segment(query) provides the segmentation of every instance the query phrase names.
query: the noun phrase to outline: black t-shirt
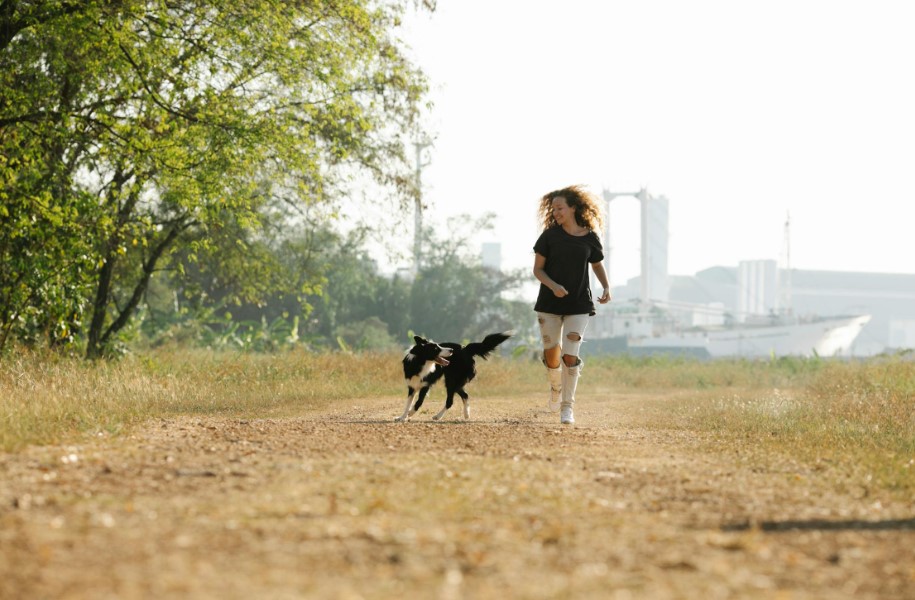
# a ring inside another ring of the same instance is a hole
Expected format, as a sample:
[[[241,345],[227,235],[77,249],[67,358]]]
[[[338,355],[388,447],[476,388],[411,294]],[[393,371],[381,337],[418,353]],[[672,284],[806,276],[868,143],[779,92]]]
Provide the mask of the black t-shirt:
[[[595,307],[591,295],[589,273],[590,264],[602,261],[604,257],[600,240],[593,230],[582,236],[569,235],[561,226],[556,225],[543,231],[534,246],[534,252],[545,257],[545,272],[551,279],[565,287],[569,294],[562,298],[557,298],[547,286],[541,284],[534,311],[563,315],[587,314],[595,315]]]

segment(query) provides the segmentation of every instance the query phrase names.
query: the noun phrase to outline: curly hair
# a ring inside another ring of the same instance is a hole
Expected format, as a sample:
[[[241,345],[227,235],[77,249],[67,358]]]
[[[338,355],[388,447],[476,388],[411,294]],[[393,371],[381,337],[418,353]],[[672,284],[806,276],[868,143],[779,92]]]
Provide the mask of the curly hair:
[[[599,232],[603,224],[603,215],[598,197],[581,185],[572,185],[546,194],[540,200],[538,212],[539,218],[544,230],[557,225],[552,213],[552,201],[556,198],[560,197],[566,200],[567,205],[574,211],[576,222],[581,226]]]

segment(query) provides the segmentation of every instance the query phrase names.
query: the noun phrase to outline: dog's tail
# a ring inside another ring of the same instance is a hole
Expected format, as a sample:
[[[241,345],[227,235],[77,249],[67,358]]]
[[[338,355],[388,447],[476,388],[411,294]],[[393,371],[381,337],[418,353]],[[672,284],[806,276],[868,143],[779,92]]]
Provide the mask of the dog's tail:
[[[476,356],[486,359],[491,352],[498,346],[514,335],[510,330],[509,332],[495,333],[487,335],[481,342],[476,342],[470,343],[465,346],[466,351],[470,354]]]

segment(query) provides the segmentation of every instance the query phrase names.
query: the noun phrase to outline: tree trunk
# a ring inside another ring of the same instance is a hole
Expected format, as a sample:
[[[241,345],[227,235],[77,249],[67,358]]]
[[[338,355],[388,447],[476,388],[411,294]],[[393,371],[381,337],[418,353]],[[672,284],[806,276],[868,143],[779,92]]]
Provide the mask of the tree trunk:
[[[88,336],[86,352],[86,357],[90,359],[100,358],[103,354],[102,335],[111,290],[115,260],[113,252],[109,251],[104,263],[99,272],[95,298],[93,303],[92,314]]]

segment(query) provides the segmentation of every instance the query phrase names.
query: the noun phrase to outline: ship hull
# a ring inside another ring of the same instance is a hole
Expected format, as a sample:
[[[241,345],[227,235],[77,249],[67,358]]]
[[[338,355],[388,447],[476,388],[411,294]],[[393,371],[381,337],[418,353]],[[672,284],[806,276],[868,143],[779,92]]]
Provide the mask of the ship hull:
[[[625,352],[638,355],[663,353],[713,358],[728,357],[817,356],[826,357],[851,355],[854,342],[871,317],[867,315],[862,316],[827,318],[814,321],[764,326],[755,326],[698,330],[641,337],[613,338],[613,342],[592,340],[594,350],[606,349],[612,352]]]

